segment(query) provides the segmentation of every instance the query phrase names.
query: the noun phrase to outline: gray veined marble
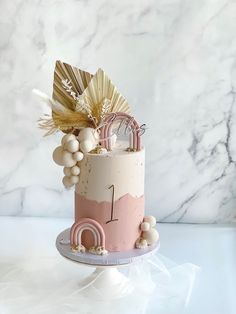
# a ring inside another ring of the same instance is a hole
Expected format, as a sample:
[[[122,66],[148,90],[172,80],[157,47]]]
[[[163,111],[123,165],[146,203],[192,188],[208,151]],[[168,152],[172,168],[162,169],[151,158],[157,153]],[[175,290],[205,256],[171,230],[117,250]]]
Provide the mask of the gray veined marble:
[[[37,118],[50,110],[31,96],[31,89],[36,87],[50,94],[52,90],[52,79],[55,60],[60,59],[95,73],[97,67],[102,67],[129,101],[138,120],[149,125],[144,139],[147,153],[146,168],[146,197],[147,211],[157,216],[158,220],[168,222],[217,222],[236,221],[236,103],[236,39],[235,35],[236,15],[236,2],[219,0],[167,0],[134,1],[130,0],[71,1],[49,0],[36,1],[16,0],[12,1],[2,0],[0,4],[0,59],[0,132],[0,215],[58,216],[64,217],[73,215],[73,191],[65,191],[61,183],[62,169],[53,164],[50,154],[60,139],[60,135],[44,138],[36,125]]]

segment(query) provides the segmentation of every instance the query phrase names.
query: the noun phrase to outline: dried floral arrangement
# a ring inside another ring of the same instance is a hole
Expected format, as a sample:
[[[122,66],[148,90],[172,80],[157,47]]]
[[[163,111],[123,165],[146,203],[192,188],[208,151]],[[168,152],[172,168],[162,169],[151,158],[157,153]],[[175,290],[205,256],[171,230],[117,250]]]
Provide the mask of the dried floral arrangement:
[[[84,157],[84,154],[90,153],[97,154],[107,154],[115,145],[117,136],[121,128],[125,125],[125,134],[129,139],[129,146],[126,150],[130,152],[140,151],[141,147],[141,142],[140,138],[145,130],[145,124],[140,126],[135,119],[135,118],[129,115],[130,109],[127,100],[120,94],[115,86],[102,69],[100,69],[93,75],[87,72],[57,60],[54,72],[53,91],[52,99],[37,89],[33,92],[51,107],[51,115],[44,115],[39,121],[39,127],[47,131],[45,135],[49,135],[61,130],[65,134],[61,140],[61,145],[56,148],[53,153],[53,159],[59,165],[64,167],[63,171],[64,173],[63,184],[68,188],[78,183],[80,171],[80,164]],[[117,130],[117,134],[113,132],[113,128]]]
[[[53,96],[50,102],[52,110],[52,116],[44,115],[39,121],[39,127],[48,131],[45,135],[49,135],[59,130],[65,133],[69,133],[78,134],[78,130],[88,127],[98,129],[106,115],[110,113],[121,112],[129,113],[130,111],[128,103],[124,97],[119,93],[114,85],[101,68],[93,75],[87,72],[60,61],[57,61],[55,66],[53,88]]]

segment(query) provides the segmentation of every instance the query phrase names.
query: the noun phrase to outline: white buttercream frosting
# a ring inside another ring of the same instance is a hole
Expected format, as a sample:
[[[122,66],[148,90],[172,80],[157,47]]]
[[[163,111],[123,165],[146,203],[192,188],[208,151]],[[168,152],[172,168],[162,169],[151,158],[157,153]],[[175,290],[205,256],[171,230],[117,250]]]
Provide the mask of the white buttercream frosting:
[[[137,152],[128,152],[120,149],[118,150],[114,150],[105,154],[93,154],[89,153],[85,155],[83,160],[80,163],[80,180],[76,187],[76,192],[90,200],[94,200],[98,202],[107,201],[111,202],[112,198],[112,189],[108,189],[113,184],[115,188],[114,201],[127,194],[128,193],[135,198],[144,195],[144,182],[145,160],[145,153],[144,149]]]

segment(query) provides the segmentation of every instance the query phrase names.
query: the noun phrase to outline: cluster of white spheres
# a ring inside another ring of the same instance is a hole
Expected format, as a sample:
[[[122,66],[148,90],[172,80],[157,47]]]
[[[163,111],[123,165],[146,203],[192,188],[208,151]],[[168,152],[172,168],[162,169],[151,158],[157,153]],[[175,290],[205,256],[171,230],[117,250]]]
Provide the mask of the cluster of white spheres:
[[[89,128],[82,129],[77,137],[73,134],[68,134],[64,136],[61,141],[61,145],[54,150],[53,155],[53,159],[59,166],[64,166],[64,171],[63,169],[65,175],[62,181],[65,187],[69,188],[78,183],[79,181],[80,168],[79,168],[78,164],[83,158],[85,153],[87,153],[96,147],[99,140],[99,134],[95,129]]]
[[[156,229],[155,228],[156,222],[156,218],[153,216],[145,216],[142,223],[140,227],[142,231],[141,238],[142,236],[142,239],[146,240],[147,244],[147,245],[151,245],[157,242],[159,238],[159,235]]]

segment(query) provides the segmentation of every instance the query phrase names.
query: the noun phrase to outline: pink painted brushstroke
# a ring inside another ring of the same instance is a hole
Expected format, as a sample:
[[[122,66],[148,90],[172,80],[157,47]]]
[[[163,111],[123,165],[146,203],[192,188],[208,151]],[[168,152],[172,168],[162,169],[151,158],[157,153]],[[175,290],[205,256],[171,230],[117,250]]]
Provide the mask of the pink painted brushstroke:
[[[105,233],[105,249],[109,251],[125,251],[133,249],[135,247],[135,243],[141,232],[139,227],[144,218],[144,196],[138,197],[134,197],[129,194],[125,195],[114,202],[114,213],[113,218],[119,220],[108,223],[105,223],[111,219],[111,202],[100,202],[89,200],[75,192],[75,222],[82,218],[90,218],[100,223]],[[82,244],[87,248],[88,248],[94,245],[93,237],[90,231],[84,231],[82,235]]]

